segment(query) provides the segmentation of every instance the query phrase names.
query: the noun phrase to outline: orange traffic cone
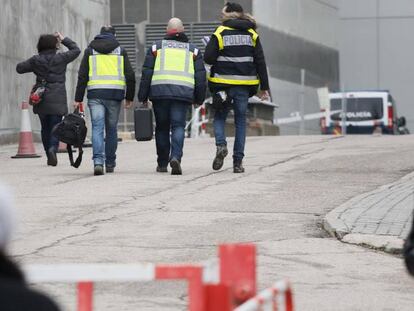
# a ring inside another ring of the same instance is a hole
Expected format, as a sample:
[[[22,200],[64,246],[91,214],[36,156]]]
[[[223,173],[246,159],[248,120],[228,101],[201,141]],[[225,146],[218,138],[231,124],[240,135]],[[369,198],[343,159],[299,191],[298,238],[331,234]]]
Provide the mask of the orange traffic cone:
[[[29,112],[29,107],[27,102],[23,100],[22,105],[21,130],[20,131],[18,151],[16,155],[11,158],[37,158],[42,156],[36,154],[35,148],[33,143],[33,139],[31,126]]]

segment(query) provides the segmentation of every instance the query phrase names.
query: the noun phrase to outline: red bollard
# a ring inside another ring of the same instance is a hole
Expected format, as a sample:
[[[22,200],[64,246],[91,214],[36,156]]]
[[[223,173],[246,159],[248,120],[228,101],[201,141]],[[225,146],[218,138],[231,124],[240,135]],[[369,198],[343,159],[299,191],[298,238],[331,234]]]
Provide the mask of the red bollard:
[[[92,311],[93,309],[93,283],[91,282],[81,282],[77,284],[78,292],[78,306],[77,311]]]
[[[225,244],[220,246],[219,250],[220,266],[220,283],[230,287],[234,305],[237,306],[255,296],[256,292],[256,247],[252,244]]]
[[[205,292],[204,291],[205,299],[205,311],[232,311],[233,309],[232,301],[231,296],[231,290],[229,286],[221,284],[217,285],[208,285],[204,286]]]

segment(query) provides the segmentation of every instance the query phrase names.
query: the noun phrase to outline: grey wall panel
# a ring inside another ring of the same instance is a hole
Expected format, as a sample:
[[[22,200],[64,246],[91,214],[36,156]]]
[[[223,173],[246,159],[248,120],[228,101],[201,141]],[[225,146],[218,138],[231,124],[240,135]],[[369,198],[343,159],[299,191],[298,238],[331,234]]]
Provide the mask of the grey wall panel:
[[[365,18],[369,17],[372,18],[376,17],[377,13],[377,0],[340,0],[340,18]],[[389,2],[394,4],[394,0],[384,0]]]
[[[198,17],[197,1],[191,0],[193,1],[185,0],[175,0],[175,10],[174,15],[179,18],[184,22],[196,22]]]
[[[338,14],[338,7],[324,0],[255,0],[253,3],[253,13],[259,23],[263,24],[275,30],[285,32],[298,37],[336,49],[338,49],[338,29],[339,25]]]
[[[341,80],[347,89],[372,89],[378,88],[378,68],[377,48],[376,25],[376,20],[345,20],[342,22],[340,47],[341,55],[340,65],[341,71]]]
[[[382,17],[398,17],[409,16],[414,17],[414,1],[412,0],[379,0],[379,16]]]
[[[125,15],[126,23],[135,23],[137,24],[143,21],[147,20],[147,1],[141,0],[142,1],[132,0],[125,0]]]
[[[301,79],[301,69],[305,69],[307,73],[306,80],[306,84],[315,87],[328,86],[332,89],[337,89],[339,80],[339,54],[337,50],[333,49],[293,36],[261,26],[259,32],[262,42],[270,75],[275,78],[296,83],[300,83]]]
[[[221,13],[221,11],[224,5],[224,1],[220,0],[200,0],[201,2],[201,20],[206,22],[217,21],[219,20]]]
[[[170,18],[172,17],[172,4],[171,0],[151,0],[150,3],[150,22],[153,23],[167,23]]]
[[[119,24],[123,22],[123,11],[122,0],[110,0],[110,15],[111,23],[114,24]]]
[[[389,89],[392,93],[397,102],[399,114],[406,116],[409,128],[414,129],[414,97],[412,92],[414,81],[414,63],[413,59],[414,41],[412,31],[414,28],[414,18],[412,19],[386,19],[380,21],[380,34],[381,34],[379,55],[380,57],[380,88]]]

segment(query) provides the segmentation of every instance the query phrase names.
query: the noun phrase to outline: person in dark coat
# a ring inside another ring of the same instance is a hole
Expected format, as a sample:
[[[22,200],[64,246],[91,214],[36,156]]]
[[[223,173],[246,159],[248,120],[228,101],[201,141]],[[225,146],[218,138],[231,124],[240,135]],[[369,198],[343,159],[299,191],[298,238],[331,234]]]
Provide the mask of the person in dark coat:
[[[184,31],[184,27],[181,20],[177,18],[171,18],[167,27],[167,33],[164,39],[156,42],[148,49],[143,67],[138,97],[139,101],[146,103],[148,99],[152,101],[156,123],[155,133],[158,165],[155,171],[163,173],[168,172],[167,167],[170,163],[172,175],[182,175],[181,162],[185,132],[185,117],[190,104],[201,105],[205,99],[206,85],[206,73],[202,58],[202,54],[196,46],[190,43]]]
[[[80,50],[76,43],[69,38],[63,36],[60,32],[54,35],[48,34],[40,36],[37,46],[38,54],[33,56],[27,60],[17,64],[16,70],[20,74],[32,72],[36,75],[36,84],[40,84],[44,79],[46,82],[46,89],[42,101],[38,104],[33,106],[33,112],[39,116],[41,124],[41,135],[43,144],[47,157],[47,164],[53,166],[57,166],[57,158],[56,153],[58,149],[59,142],[57,138],[51,134],[53,127],[61,121],[63,116],[68,113],[66,88],[65,84],[66,78],[66,69],[68,64],[76,59],[80,55]],[[68,51],[60,53],[57,52],[61,44],[67,47]]]
[[[256,22],[250,14],[244,12],[240,4],[227,2],[222,11],[222,25],[217,28],[206,46],[204,60],[207,64],[212,65],[208,79],[210,89],[213,95],[213,103],[220,102],[226,103],[219,107],[215,103],[214,129],[216,144],[216,154],[212,166],[215,171],[222,168],[224,160],[228,153],[225,131],[225,124],[230,107],[234,108],[235,138],[233,153],[233,173],[243,173],[244,169],[242,165],[244,154],[246,135],[246,117],[249,97],[257,94],[262,100],[269,99],[269,85],[265,59],[259,36],[256,30]],[[260,84],[260,92],[258,90]]]
[[[13,226],[13,211],[11,205],[9,191],[0,184],[0,311],[59,311],[58,306],[50,298],[43,294],[30,288],[25,281],[24,275],[17,265],[11,260],[7,254],[6,249],[11,237]]]
[[[94,169],[94,175],[104,175],[104,166],[107,173],[113,173],[116,166],[116,152],[118,143],[117,130],[122,100],[125,100],[124,106],[129,109],[132,105],[135,94],[135,85],[136,81],[134,71],[125,48],[121,47],[116,37],[116,29],[110,25],[106,25],[101,28],[100,33],[91,41],[89,45],[85,50],[78,74],[78,80],[75,97],[75,102],[74,106],[77,107],[82,103],[87,88],[88,106],[91,114],[92,130],[92,138]]]
[[[404,244],[403,251],[403,255],[408,272],[413,276],[414,276],[414,214],[413,217],[412,226],[409,234]]]

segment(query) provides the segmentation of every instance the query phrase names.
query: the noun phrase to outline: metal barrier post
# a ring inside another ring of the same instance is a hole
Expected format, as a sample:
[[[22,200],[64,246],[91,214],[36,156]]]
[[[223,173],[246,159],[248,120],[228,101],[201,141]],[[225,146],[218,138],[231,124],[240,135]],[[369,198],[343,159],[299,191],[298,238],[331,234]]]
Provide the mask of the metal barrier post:
[[[205,291],[205,311],[232,311],[233,309],[231,295],[231,290],[229,286],[221,284],[216,285],[204,285]]]
[[[220,283],[228,286],[231,288],[232,296],[234,300],[233,303],[237,306],[251,298],[256,294],[256,247],[252,244],[232,244],[226,245],[220,245],[219,249],[220,267]]]
[[[93,309],[93,283],[91,282],[81,282],[77,284],[78,296],[78,306],[77,310],[80,311],[92,311]]]

